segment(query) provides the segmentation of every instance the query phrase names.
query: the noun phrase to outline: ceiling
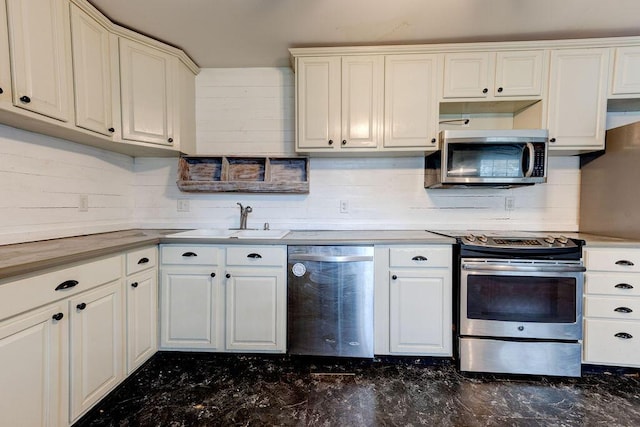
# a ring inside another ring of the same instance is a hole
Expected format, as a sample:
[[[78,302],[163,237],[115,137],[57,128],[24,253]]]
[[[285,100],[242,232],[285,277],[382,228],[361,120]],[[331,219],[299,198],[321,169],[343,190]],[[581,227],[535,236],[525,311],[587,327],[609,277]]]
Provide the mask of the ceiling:
[[[288,47],[296,47],[398,44],[485,41],[526,40],[620,36],[640,36],[640,0],[339,0],[88,0],[115,22],[183,49],[201,68],[232,67],[268,67],[289,65]]]

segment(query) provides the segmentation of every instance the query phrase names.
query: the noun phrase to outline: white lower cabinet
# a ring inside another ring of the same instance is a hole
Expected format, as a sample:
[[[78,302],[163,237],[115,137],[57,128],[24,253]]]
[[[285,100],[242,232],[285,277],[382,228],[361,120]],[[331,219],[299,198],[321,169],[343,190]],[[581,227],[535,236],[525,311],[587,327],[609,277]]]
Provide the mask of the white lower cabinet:
[[[375,353],[383,355],[416,355],[448,357],[452,355],[452,251],[450,245],[426,245],[411,247],[398,246],[384,247],[376,247],[375,258],[376,279],[375,302]]]
[[[161,298],[160,321],[161,337],[160,348],[165,349],[211,351],[286,352],[286,245],[232,245],[228,246],[167,244],[161,246]]]
[[[640,249],[624,247],[610,247],[606,248],[586,247],[584,251],[585,264],[587,271],[585,275],[583,363],[605,365],[640,367]]]
[[[2,387],[0,402],[0,426],[55,426],[68,424],[65,393],[67,367],[65,363],[65,346],[68,335],[68,320],[66,304],[59,302],[27,313],[23,315],[0,322],[0,383]]]

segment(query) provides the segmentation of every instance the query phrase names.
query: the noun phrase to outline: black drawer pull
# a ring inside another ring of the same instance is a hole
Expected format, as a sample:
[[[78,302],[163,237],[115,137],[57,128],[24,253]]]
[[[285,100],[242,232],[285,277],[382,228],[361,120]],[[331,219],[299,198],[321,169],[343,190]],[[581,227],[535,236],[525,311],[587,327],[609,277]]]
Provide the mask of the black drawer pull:
[[[630,339],[634,337],[631,334],[623,332],[619,332],[614,335],[615,337],[625,339]]]
[[[145,257],[141,258],[138,262],[138,264],[145,264],[149,262],[149,259]]]
[[[256,253],[251,253],[247,255],[247,258],[257,259],[261,259],[263,257],[260,254]]]
[[[186,252],[181,255],[184,257],[196,257],[197,255],[196,253],[192,252]]]
[[[64,317],[63,313],[57,313],[52,316],[53,321],[54,320],[59,321]]]
[[[132,284],[131,282],[131,287],[136,288],[140,285],[139,284],[138,282],[133,282]]]
[[[79,282],[75,280],[68,280],[58,285],[55,289],[56,291],[61,290],[72,288],[79,284]]]
[[[621,266],[634,266],[634,264],[632,261],[626,260],[619,260],[615,262],[616,265]]]
[[[614,309],[615,312],[624,313],[631,313],[633,310],[631,308],[625,307],[618,307]]]
[[[86,303],[81,303],[77,305],[76,308],[81,311],[85,309],[86,307]]]
[[[635,288],[631,285],[626,283],[620,283],[615,285],[615,288],[622,289],[632,289]]]
[[[427,261],[427,258],[423,256],[416,256],[411,259],[414,261]]]

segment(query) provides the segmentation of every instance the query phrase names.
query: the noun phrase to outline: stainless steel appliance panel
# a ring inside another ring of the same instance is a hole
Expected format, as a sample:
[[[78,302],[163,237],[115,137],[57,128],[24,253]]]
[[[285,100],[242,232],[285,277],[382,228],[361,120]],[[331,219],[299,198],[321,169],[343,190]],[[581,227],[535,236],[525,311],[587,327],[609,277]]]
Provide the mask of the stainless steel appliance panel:
[[[459,339],[460,353],[460,371],[519,374],[564,376],[579,377],[581,373],[581,343],[535,341],[531,342],[469,338],[464,337]]]
[[[355,357],[373,358],[373,294],[374,288],[373,255],[373,246],[289,246],[288,252],[288,353],[304,355]]]

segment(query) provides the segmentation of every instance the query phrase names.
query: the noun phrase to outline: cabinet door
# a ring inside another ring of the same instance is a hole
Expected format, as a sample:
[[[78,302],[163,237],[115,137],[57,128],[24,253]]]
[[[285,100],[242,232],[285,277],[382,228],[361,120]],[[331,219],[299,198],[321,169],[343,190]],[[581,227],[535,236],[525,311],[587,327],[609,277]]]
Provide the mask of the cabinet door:
[[[115,387],[124,377],[122,284],[120,280],[114,282],[76,296],[69,300],[70,324],[70,389],[71,405],[70,422],[74,421]]]
[[[0,323],[0,384],[2,384],[2,398],[0,398],[0,424],[7,426],[48,426],[67,425],[64,396],[63,379],[67,373],[63,359],[67,323],[66,310],[61,302]],[[52,316],[64,316],[59,320],[55,320]]]
[[[544,50],[533,51],[497,52],[496,57],[496,74],[494,95],[498,97],[521,96],[540,96],[542,93],[542,87],[544,56]]]
[[[384,148],[412,147],[424,149],[437,149],[438,113],[437,80],[441,69],[438,55],[393,55],[385,57],[385,74],[384,97],[385,101],[384,124]]]
[[[127,281],[127,352],[127,374],[130,374],[157,351],[158,317],[157,268],[132,276]]]
[[[181,348],[214,350],[220,348],[220,328],[222,324],[224,304],[221,300],[220,286],[216,267],[204,268],[192,268],[183,268],[167,269],[162,271],[160,319],[161,339],[160,346],[164,349],[177,349]]]
[[[60,120],[65,121],[69,120],[70,56],[68,47],[69,28],[68,23],[67,2],[63,0],[7,0],[9,34],[13,84],[13,101],[16,106]]]
[[[128,140],[168,145],[173,143],[173,62],[174,58],[162,52],[132,40],[120,38],[120,72],[122,113],[122,138]]]
[[[11,106],[11,80],[9,43],[7,23],[6,6],[4,0],[0,0],[0,107]]]
[[[341,135],[341,61],[339,57],[322,57],[318,58],[298,58],[296,74],[297,82],[296,92],[297,112],[297,149],[317,148],[330,149],[339,147]]]
[[[113,106],[112,97],[110,51],[110,35],[106,28],[76,6],[71,3],[72,46],[75,105],[75,118],[77,126],[106,135],[111,135],[113,131],[112,110]]]
[[[548,103],[548,124],[550,143],[550,149],[597,149],[604,148],[606,109],[607,102],[606,98],[609,51],[605,49],[569,49],[552,51]]]
[[[454,53],[445,55],[443,98],[483,98],[488,96],[493,91],[492,87],[489,87],[490,79],[490,53],[486,52],[470,53]]]
[[[228,270],[229,277],[226,281],[226,349],[233,351],[259,351],[286,352],[286,289],[284,268],[243,268],[239,269]]]
[[[424,269],[426,270],[392,271],[389,276],[390,324],[390,353],[403,354],[439,355],[447,356],[452,354],[452,335],[451,326],[452,322],[451,303],[451,282],[449,269]]]
[[[359,148],[376,148],[381,135],[380,131],[382,124],[382,112],[383,58],[379,56],[355,56],[342,58],[342,128],[340,145],[342,149]]]
[[[633,46],[635,47],[615,48],[615,57],[612,88],[612,95],[623,95],[640,94],[640,46]]]

